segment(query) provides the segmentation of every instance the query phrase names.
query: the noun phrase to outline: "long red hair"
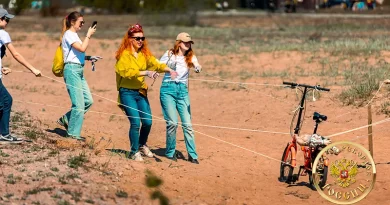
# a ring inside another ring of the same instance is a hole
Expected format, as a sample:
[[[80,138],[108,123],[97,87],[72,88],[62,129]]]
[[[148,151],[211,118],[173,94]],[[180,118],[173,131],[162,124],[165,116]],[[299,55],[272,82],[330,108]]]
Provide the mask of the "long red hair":
[[[115,56],[118,61],[120,57],[124,50],[134,51],[131,49],[133,49],[131,41],[134,40],[130,37],[132,37],[134,33],[144,33],[141,25],[137,23],[137,24],[130,26],[127,31],[122,40],[122,42],[119,48],[116,52],[116,54]],[[148,41],[145,39],[141,48],[140,49],[146,58],[147,59],[149,59],[152,55],[152,54],[148,47]]]
[[[192,47],[184,53],[185,58],[185,62],[186,62],[188,68],[190,68],[194,67],[194,63],[193,65],[192,60],[193,55],[195,55],[194,51],[192,49]],[[179,51],[181,41],[176,41],[173,48],[169,50],[175,55],[177,55]]]

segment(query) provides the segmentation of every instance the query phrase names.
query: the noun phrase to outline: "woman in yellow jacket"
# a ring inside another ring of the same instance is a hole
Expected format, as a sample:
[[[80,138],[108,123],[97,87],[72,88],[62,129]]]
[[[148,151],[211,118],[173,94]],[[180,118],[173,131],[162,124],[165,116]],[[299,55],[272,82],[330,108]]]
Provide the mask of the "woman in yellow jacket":
[[[176,77],[178,73],[166,66],[166,64],[161,63],[153,56],[148,48],[147,43],[145,39],[143,30],[141,25],[136,24],[128,29],[116,54],[117,61],[115,66],[116,74],[117,88],[119,92],[119,100],[130,122],[130,128],[129,135],[131,147],[130,154],[130,158],[136,161],[143,161],[140,151],[147,157],[153,157],[153,153],[149,149],[146,144],[151,129],[152,121],[151,111],[147,96],[147,86],[145,82],[144,76],[154,79],[159,75],[158,72],[169,72],[171,76]]]

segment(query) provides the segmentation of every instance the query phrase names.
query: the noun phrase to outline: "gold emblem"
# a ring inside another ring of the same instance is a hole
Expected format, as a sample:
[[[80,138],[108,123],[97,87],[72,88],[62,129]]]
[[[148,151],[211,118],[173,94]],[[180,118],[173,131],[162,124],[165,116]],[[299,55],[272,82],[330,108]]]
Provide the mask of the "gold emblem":
[[[321,196],[330,201],[337,204],[353,204],[363,199],[370,193],[374,186],[376,177],[376,169],[375,164],[369,152],[361,145],[353,142],[341,141],[329,145],[321,150],[314,161],[312,173],[313,173],[314,185]],[[330,172],[324,172],[324,167],[320,169],[321,161],[324,157],[328,161],[326,170]],[[320,183],[320,179],[325,179],[327,181]],[[341,150],[337,154],[332,150]],[[323,176],[327,174],[329,176]]]
[[[358,172],[357,164],[353,161],[352,160],[348,160],[344,158],[343,160],[334,162],[331,166],[330,169],[330,175],[337,179],[337,184],[341,187],[349,187],[351,183],[352,184],[356,182],[355,178]]]

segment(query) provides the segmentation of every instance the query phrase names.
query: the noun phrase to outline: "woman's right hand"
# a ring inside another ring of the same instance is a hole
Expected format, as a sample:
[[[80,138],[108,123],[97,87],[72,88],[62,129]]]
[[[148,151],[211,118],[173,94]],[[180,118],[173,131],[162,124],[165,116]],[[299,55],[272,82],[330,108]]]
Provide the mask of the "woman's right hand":
[[[96,31],[96,25],[93,27],[89,27],[87,34],[87,38],[88,36],[90,38]]]

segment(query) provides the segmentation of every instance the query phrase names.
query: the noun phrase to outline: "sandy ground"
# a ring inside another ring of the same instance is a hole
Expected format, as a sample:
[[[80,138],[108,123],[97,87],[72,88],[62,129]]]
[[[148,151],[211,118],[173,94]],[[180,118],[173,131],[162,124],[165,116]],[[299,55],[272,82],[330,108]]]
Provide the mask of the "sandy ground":
[[[259,77],[246,78],[246,82],[267,83],[276,86],[249,86],[245,89],[230,85],[224,88],[224,84],[191,80],[189,89],[194,127],[196,131],[196,141],[200,164],[196,165],[181,159],[173,163],[164,157],[165,143],[165,123],[162,119],[162,114],[159,99],[160,77],[150,89],[149,95],[154,121],[148,144],[156,155],[155,159],[148,159],[143,163],[126,160],[123,156],[104,151],[96,154],[88,148],[65,149],[60,155],[64,161],[68,155],[76,155],[83,150],[89,153],[90,161],[102,163],[108,162],[109,170],[115,173],[115,177],[102,175],[99,170],[90,172],[80,169],[79,174],[90,185],[86,186],[74,181],[64,185],[54,178],[38,181],[31,181],[27,184],[21,181],[15,184],[1,183],[0,191],[19,190],[14,197],[0,203],[28,204],[38,201],[42,204],[50,204],[60,199],[53,199],[54,191],[43,194],[29,195],[25,201],[20,199],[23,192],[36,186],[53,186],[57,189],[64,186],[84,192],[84,196],[93,198],[96,204],[115,204],[134,203],[145,204],[156,203],[148,200],[149,190],[144,184],[145,170],[149,169],[164,180],[161,190],[176,204],[331,204],[307,186],[308,177],[301,177],[299,182],[293,186],[278,182],[280,158],[286,143],[290,140],[289,129],[292,113],[298,103],[294,90],[278,87],[283,82],[280,77],[263,78]],[[40,33],[32,33],[22,42],[14,42],[18,51],[45,75],[37,79],[31,73],[15,72],[5,77],[3,81],[14,99],[14,111],[28,111],[30,118],[40,122],[39,127],[49,138],[59,141],[67,141],[60,136],[62,128],[54,122],[71,107],[69,98],[61,78],[56,78],[51,72],[51,64],[57,42]],[[117,93],[115,84],[114,59],[115,45],[120,39],[108,40],[92,39],[93,43],[89,49],[91,53],[105,57],[97,65],[96,71],[92,73],[90,64],[86,65],[85,75],[94,96],[94,104],[90,112],[86,115],[82,133],[89,141],[103,139],[112,142],[99,146],[111,149],[129,150],[128,132],[130,124],[115,104]],[[319,133],[325,136],[362,126],[367,124],[367,112],[365,108],[345,107],[334,97],[341,91],[341,87],[331,86],[331,93],[321,93],[321,98],[314,102],[308,102],[305,121],[302,132],[311,133],[313,124],[311,118],[314,111],[327,115],[329,121],[320,125]],[[230,59],[231,66],[216,66],[204,65],[204,71],[200,74],[191,74],[192,78],[200,79],[219,80],[211,75],[223,70],[228,70],[233,73],[244,69],[249,72],[260,72],[271,69],[278,71],[297,65],[309,71],[314,71],[320,69],[319,63],[315,61],[308,63],[304,59],[311,54],[298,52],[273,52],[247,55],[257,63],[242,63],[234,56],[224,56],[223,59]],[[358,204],[386,204],[390,199],[388,188],[390,177],[386,174],[390,169],[386,142],[389,129],[385,123],[374,127],[374,153],[378,174],[374,190]],[[367,129],[363,129],[335,137],[333,141],[352,140],[359,136],[367,136]],[[2,61],[17,72],[24,69],[9,55]],[[235,128],[280,132],[276,134],[200,126],[199,124]],[[187,158],[182,132],[178,131],[177,150]],[[297,77],[296,82],[311,84],[319,83],[319,77]],[[197,54],[200,62],[208,62],[221,56]],[[3,152],[18,152],[31,144],[21,146],[3,147]],[[119,189],[124,190],[132,197],[115,199],[115,192]],[[13,168],[2,163],[4,182]],[[368,139],[364,137],[355,141],[368,148]],[[151,50],[155,50],[160,40],[150,39]],[[383,120],[385,116],[374,113],[373,121]],[[38,166],[31,166],[25,173],[35,172]],[[102,194],[107,194],[109,200],[98,200]],[[100,42],[113,45],[103,50]],[[298,154],[298,164],[302,165],[303,161],[302,154]],[[373,105],[380,106],[380,99],[374,99]],[[72,171],[64,165],[63,174]],[[42,39],[37,43],[31,40],[37,38]],[[50,166],[40,168],[49,171]],[[14,175],[23,175],[17,171]],[[73,199],[68,199],[71,203],[75,203]],[[241,81],[237,77],[233,81]]]

